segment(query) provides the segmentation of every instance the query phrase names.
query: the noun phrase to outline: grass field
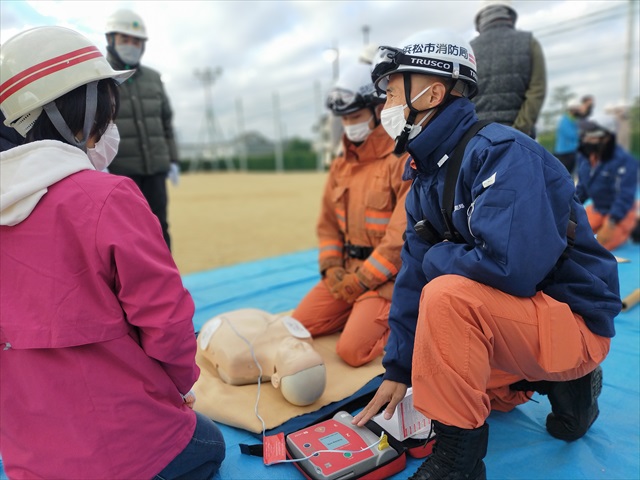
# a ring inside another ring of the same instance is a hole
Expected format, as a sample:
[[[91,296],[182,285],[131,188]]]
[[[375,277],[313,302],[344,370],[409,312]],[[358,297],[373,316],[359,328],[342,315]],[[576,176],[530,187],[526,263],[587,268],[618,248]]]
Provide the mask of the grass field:
[[[318,217],[322,193],[327,174],[322,172],[270,173],[236,173],[208,172],[207,173],[183,174],[177,187],[169,186],[169,224],[173,256],[182,275],[223,266],[317,247],[315,225]]]

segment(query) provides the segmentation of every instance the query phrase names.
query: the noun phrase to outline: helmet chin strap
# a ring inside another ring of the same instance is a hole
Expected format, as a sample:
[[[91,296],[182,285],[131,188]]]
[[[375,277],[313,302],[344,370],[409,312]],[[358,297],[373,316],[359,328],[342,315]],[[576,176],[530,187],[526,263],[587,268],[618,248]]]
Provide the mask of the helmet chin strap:
[[[57,107],[54,100],[42,107],[56,129],[66,141],[86,152],[86,144],[89,138],[94,121],[97,108],[97,81],[86,84],[86,90],[85,113],[83,129],[83,137],[79,142],[76,138],[74,133],[70,129]]]
[[[395,147],[393,152],[397,157],[405,153],[408,140],[412,127],[416,117],[419,112],[412,109],[411,110],[408,117],[402,132],[396,139]]]
[[[411,78],[410,74],[405,72],[403,75],[405,98],[406,104],[410,111],[402,132],[396,139],[395,147],[393,152],[397,157],[405,153],[410,134],[417,116],[421,111],[414,108],[411,102]]]
[[[410,88],[410,79],[407,81],[408,74],[404,73],[405,99],[410,110],[403,132],[397,137],[394,152],[395,155],[399,156],[405,153],[411,130],[414,125],[415,119],[418,113],[426,111],[426,110],[419,111],[413,108],[410,102],[411,100],[409,96]],[[432,122],[456,97],[451,94],[455,89],[456,84],[445,92],[444,99],[440,104],[433,107],[429,110],[436,110],[430,115]],[[425,120],[426,116],[421,122]]]

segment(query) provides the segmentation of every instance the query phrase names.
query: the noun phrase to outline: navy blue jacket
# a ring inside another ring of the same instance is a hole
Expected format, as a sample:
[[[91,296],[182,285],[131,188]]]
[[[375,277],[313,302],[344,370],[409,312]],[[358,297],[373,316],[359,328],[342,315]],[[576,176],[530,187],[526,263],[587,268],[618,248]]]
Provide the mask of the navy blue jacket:
[[[5,118],[4,114],[0,113],[0,151],[5,151],[10,149],[16,146],[24,143],[24,139],[14,128],[8,127],[4,124]]]
[[[577,193],[580,201],[584,203],[587,199],[592,198],[594,209],[599,213],[610,216],[616,223],[623,219],[634,206],[637,183],[638,161],[616,144],[612,158],[600,162],[593,168],[588,159],[580,153],[578,157],[578,178]]]
[[[536,294],[538,285],[548,277],[567,246],[567,227],[572,206],[578,223],[575,245],[543,291],[554,299],[568,304],[573,311],[583,316],[589,329],[601,336],[611,337],[615,334],[613,320],[621,308],[616,258],[595,240],[582,205],[577,199],[573,182],[565,167],[539,144],[517,130],[498,124],[490,124],[475,135],[467,145],[456,185],[453,222],[466,243],[442,242],[432,245],[419,237],[414,228],[416,222],[426,218],[441,234],[445,230],[440,210],[447,164],[440,159],[451,153],[467,129],[477,121],[473,103],[460,97],[439,113],[407,147],[416,165],[413,183],[406,202],[408,224],[402,254],[402,267],[397,276],[389,319],[391,331],[383,361],[386,371],[384,378],[409,385],[415,332],[421,291],[428,281],[446,273],[460,275],[516,296],[530,297]]]

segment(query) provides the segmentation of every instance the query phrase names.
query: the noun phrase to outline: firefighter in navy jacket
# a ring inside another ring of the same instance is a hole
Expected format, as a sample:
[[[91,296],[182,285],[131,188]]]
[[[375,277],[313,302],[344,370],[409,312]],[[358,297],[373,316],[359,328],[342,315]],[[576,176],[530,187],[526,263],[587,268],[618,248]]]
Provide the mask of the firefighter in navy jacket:
[[[380,122],[396,141],[396,153],[407,151],[412,155],[404,174],[414,180],[406,201],[407,230],[389,318],[391,332],[383,361],[386,370],[383,381],[374,398],[353,421],[360,426],[385,405],[387,419],[412,384],[414,406],[433,421],[437,448],[411,478],[486,478],[484,462],[488,439],[486,419],[492,409],[507,411],[528,400],[534,390],[549,396],[552,410],[547,419],[547,429],[552,436],[569,441],[582,437],[598,415],[597,399],[602,385],[601,361],[606,357],[614,330],[613,319],[621,309],[616,259],[595,240],[569,174],[560,162],[529,137],[511,128],[497,124],[485,125],[467,144],[455,186],[452,219],[454,229],[446,228],[442,199],[449,158],[467,130],[478,121],[470,98],[478,91],[472,47],[448,31],[425,31],[408,38],[400,48],[380,47],[372,75],[377,87],[388,94]],[[426,235],[418,223],[427,221],[435,234]]]

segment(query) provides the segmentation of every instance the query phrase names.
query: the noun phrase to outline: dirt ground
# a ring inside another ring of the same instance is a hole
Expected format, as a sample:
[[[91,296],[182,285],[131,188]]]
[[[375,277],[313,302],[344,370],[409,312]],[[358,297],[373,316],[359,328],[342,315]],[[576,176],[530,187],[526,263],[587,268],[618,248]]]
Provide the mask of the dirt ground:
[[[204,173],[182,173],[178,187],[169,186],[169,222],[173,255],[181,274],[187,274],[242,262],[299,251],[316,247],[315,226],[319,211],[322,192],[327,174],[322,172],[270,173],[240,173],[202,172]]]

